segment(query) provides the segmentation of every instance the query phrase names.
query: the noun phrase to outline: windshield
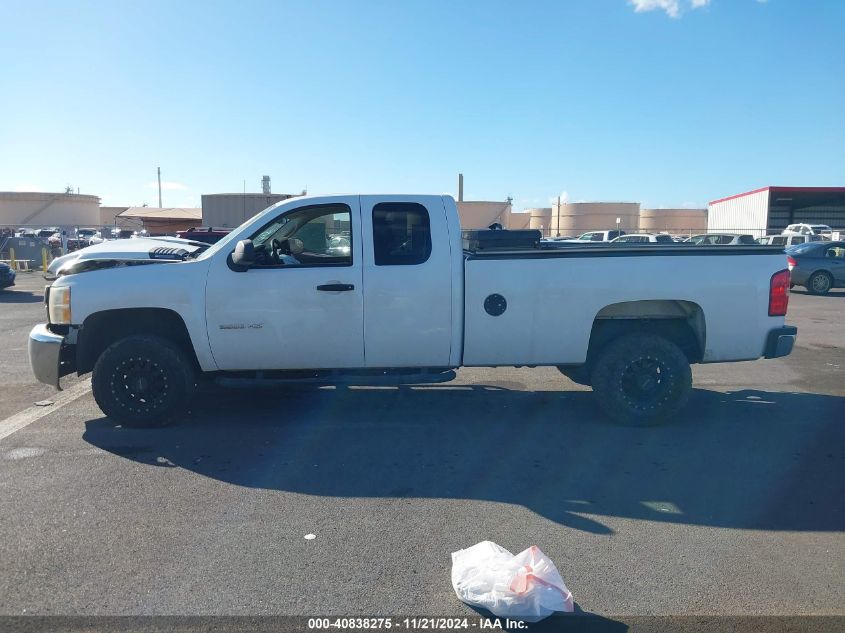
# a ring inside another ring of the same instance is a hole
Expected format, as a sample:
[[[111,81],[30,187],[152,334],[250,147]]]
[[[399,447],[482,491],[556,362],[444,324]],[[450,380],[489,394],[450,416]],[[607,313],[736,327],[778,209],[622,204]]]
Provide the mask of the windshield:
[[[790,253],[801,254],[805,254],[813,249],[819,247],[818,243],[803,243],[790,247],[786,250]]]
[[[224,237],[212,245],[199,256],[196,260],[202,260],[213,256],[218,252],[225,249],[236,241],[237,236],[241,233],[242,229],[255,220],[259,216],[271,209],[284,205],[283,201],[270,206],[251,217],[234,229]]]

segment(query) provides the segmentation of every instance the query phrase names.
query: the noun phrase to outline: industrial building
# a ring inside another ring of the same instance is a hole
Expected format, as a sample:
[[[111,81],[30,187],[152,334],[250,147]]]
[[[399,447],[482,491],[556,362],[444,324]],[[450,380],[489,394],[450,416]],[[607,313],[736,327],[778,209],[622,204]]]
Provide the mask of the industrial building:
[[[845,187],[797,187],[770,186],[719,199],[709,203],[707,229],[711,232],[749,233],[757,237],[769,234],[779,234],[787,225],[797,223],[824,224],[836,229],[845,229]]]
[[[100,222],[100,197],[93,195],[66,193],[31,192],[0,192],[0,226],[19,228],[29,226],[34,227],[53,226],[63,228],[78,226],[98,226]]]
[[[268,193],[233,193],[207,194],[201,196],[201,222],[202,226],[233,228],[238,226],[259,212],[276,203],[294,197],[293,194],[276,194]]]
[[[131,228],[137,230],[144,229],[151,235],[167,235],[198,226],[202,223],[202,210],[198,208],[169,208],[147,207],[129,207],[116,215],[114,224],[122,228]]]

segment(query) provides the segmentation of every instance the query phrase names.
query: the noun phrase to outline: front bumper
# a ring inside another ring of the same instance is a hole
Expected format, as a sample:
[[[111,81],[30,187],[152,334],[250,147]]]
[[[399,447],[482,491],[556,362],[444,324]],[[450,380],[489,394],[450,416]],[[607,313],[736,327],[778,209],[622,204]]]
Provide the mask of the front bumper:
[[[782,357],[790,354],[794,346],[797,335],[797,328],[793,326],[784,326],[771,330],[768,335],[764,355],[767,359]]]
[[[65,337],[51,332],[45,324],[39,324],[32,329],[29,336],[28,349],[30,365],[37,380],[43,383],[51,385],[60,390],[61,364],[62,349],[65,342]]]

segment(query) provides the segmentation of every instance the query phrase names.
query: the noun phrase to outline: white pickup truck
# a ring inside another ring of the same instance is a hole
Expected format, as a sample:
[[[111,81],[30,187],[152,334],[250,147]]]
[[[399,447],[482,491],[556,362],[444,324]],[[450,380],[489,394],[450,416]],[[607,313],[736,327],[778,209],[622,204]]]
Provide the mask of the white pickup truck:
[[[688,247],[679,245],[577,246],[556,249],[508,248],[508,232],[501,232],[498,249],[465,249],[454,199],[448,196],[348,195],[292,198],[264,210],[212,246],[152,243],[149,252],[115,253],[114,248],[67,262],[46,294],[49,322],[32,329],[29,342],[30,363],[38,380],[58,387],[63,374],[92,372],[93,395],[104,413],[125,425],[169,422],[181,412],[200,379],[377,383],[386,376],[398,381],[434,382],[450,378],[460,366],[555,366],[575,382],[591,385],[607,415],[619,421],[643,425],[674,416],[685,403],[691,388],[690,364],[780,357],[791,353],[797,329],[784,325],[790,279],[783,250],[764,246]]]

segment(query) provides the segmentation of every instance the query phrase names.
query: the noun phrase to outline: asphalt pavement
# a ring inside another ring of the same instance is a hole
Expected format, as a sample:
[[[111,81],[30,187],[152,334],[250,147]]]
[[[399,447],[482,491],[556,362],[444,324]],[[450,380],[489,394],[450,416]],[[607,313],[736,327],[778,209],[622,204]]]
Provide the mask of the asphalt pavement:
[[[694,367],[695,389],[688,409],[669,425],[644,430],[615,426],[599,416],[590,389],[574,385],[553,369],[461,369],[456,381],[444,385],[391,388],[286,388],[270,391],[206,390],[183,421],[166,429],[123,429],[101,415],[82,379],[68,382],[76,391],[0,442],[0,614],[381,614],[476,615],[455,597],[450,584],[450,552],[490,539],[516,553],[534,543],[554,560],[581,610],[607,616],[706,614],[845,614],[842,598],[845,541],[845,291],[817,298],[795,289],[787,322],[799,326],[798,346],[791,356],[776,360]],[[33,382],[26,363],[26,332],[44,316],[40,277],[22,274],[13,292],[0,293],[0,423],[56,393]]]

